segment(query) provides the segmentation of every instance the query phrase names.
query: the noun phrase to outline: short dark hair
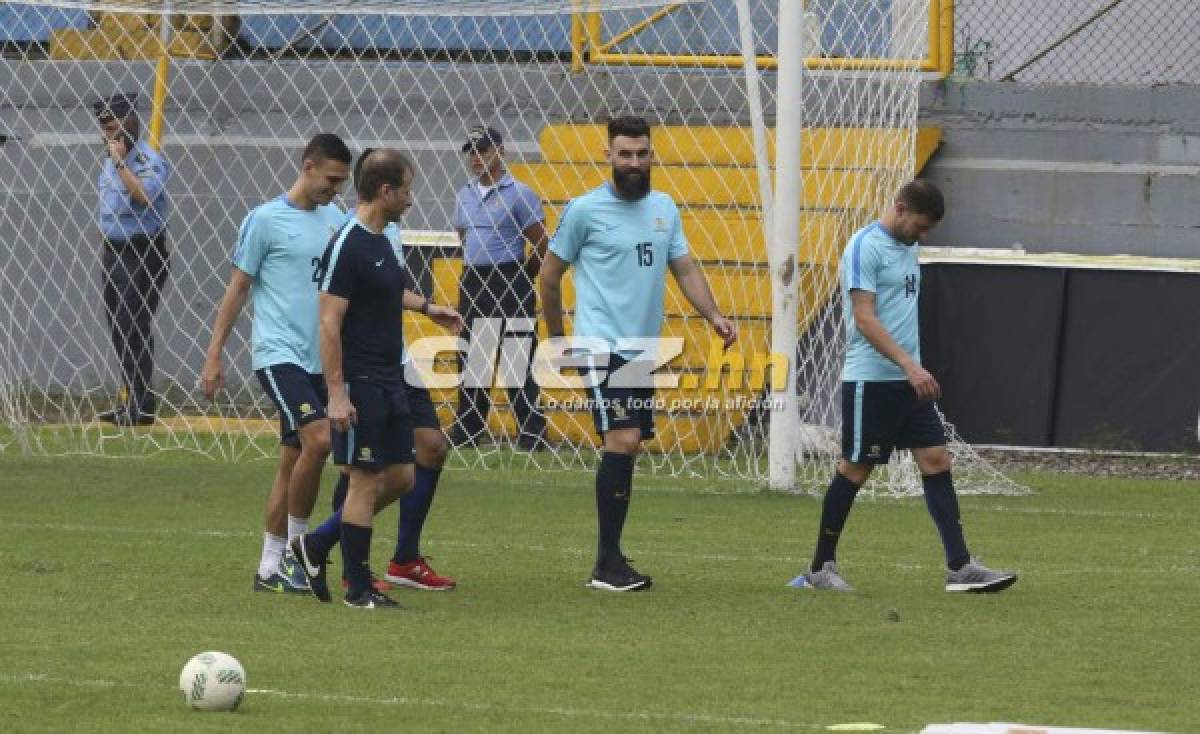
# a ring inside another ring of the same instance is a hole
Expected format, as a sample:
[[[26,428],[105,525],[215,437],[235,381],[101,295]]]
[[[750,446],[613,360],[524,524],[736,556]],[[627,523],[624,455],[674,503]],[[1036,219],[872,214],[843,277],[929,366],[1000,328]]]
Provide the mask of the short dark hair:
[[[370,202],[376,198],[381,187],[385,184],[397,187],[403,185],[405,177],[413,174],[415,169],[411,160],[401,152],[390,148],[374,149],[368,148],[363,151],[355,165],[354,172],[355,189],[359,200],[363,202]]]
[[[320,133],[313,137],[306,146],[302,155],[302,161],[311,160],[318,163],[328,159],[350,164],[353,160],[353,154],[347,145],[338,135],[331,133]]]
[[[932,221],[937,222],[941,220],[945,213],[945,206],[943,194],[936,185],[926,179],[914,179],[901,187],[896,196],[896,201],[916,213],[929,217]]]
[[[609,121],[607,128],[607,135],[610,142],[617,136],[636,137],[650,137],[650,126],[644,118],[635,116],[621,116]]]

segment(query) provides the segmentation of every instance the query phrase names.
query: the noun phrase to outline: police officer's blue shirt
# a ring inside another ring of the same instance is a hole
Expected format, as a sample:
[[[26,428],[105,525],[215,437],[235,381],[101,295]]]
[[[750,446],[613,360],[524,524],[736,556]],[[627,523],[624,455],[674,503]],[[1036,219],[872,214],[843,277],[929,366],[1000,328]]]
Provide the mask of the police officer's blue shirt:
[[[525,246],[524,230],[536,223],[545,221],[540,197],[529,187],[506,173],[486,195],[482,195],[478,181],[474,180],[462,187],[457,194],[453,225],[464,234],[464,262],[470,266],[488,266],[523,261]]]
[[[311,210],[298,208],[282,195],[250,211],[242,224],[232,264],[253,279],[251,294],[253,313],[252,340],[252,363],[254,369],[285,363],[296,364],[311,374],[322,373],[318,335],[318,268],[327,244],[346,220],[346,215],[334,204],[319,206]]]
[[[855,233],[841,258],[840,271],[844,315],[848,342],[842,381],[894,381],[907,379],[902,369],[875,349],[858,329],[854,317],[850,291],[859,290],[874,293],[876,314],[882,325],[896,343],[919,363],[920,359],[918,308],[920,281],[919,244],[906,245],[892,237],[878,221]]]
[[[619,347],[622,339],[660,337],[664,315],[665,276],[668,262],[689,254],[678,209],[669,195],[655,190],[636,201],[622,200],[607,183],[569,202],[549,247],[550,251],[574,267],[575,302],[574,335],[606,339],[610,349],[627,358],[638,357],[638,351]]]
[[[100,201],[97,212],[97,220],[102,233],[109,241],[124,242],[137,235],[154,238],[164,229],[168,211],[166,187],[171,167],[161,155],[145,142],[138,140],[126,156],[124,162],[132,174],[139,178],[150,204],[144,205],[134,201],[110,158],[105,160],[97,180]]]

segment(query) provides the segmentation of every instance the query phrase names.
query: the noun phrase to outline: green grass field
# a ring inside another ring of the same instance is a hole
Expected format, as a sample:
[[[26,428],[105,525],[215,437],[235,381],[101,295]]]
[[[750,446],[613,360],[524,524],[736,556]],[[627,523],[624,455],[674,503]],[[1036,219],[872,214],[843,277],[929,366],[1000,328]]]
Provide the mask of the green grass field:
[[[617,595],[585,590],[595,536],[591,476],[582,473],[450,470],[444,476],[423,547],[438,569],[459,577],[460,589],[446,594],[394,591],[407,611],[371,612],[249,592],[260,546],[262,502],[273,468],[268,460],[228,465],[177,453],[137,460],[24,458],[0,455],[0,619],[0,732],[366,731],[817,731],[848,722],[875,722],[890,732],[915,732],[930,722],[997,721],[1179,732],[1196,731],[1200,716],[1194,685],[1200,642],[1196,626],[1200,484],[1042,475],[1021,477],[1039,491],[1029,498],[964,498],[964,518],[972,548],[993,565],[1016,568],[1023,579],[1008,592],[987,597],[942,592],[940,546],[921,500],[859,502],[845,534],[840,561],[857,594],[835,596],[785,586],[807,561],[819,507],[817,500],[687,480],[639,479],[626,535],[626,550],[657,582],[648,593]],[[251,691],[236,714],[193,713],[182,705],[175,683],[184,660],[205,648],[227,651],[243,661]],[[378,519],[373,556],[386,561],[395,528],[394,509]]]

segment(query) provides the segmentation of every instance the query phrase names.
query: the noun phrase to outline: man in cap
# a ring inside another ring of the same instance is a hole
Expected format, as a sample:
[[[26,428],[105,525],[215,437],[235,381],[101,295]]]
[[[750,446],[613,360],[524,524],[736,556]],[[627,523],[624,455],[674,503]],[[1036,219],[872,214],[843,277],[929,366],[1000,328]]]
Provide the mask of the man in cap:
[[[464,269],[460,284],[459,309],[468,328],[500,327],[496,342],[506,333],[530,334],[530,358],[536,348],[536,298],[533,284],[548,244],[541,198],[528,186],[514,179],[505,166],[502,133],[489,126],[472,127],[462,148],[472,179],[457,192],[454,224],[463,247]],[[455,446],[473,445],[484,431],[492,402],[486,386],[467,387],[473,375],[464,374],[464,385],[460,390],[456,424],[449,437]],[[538,388],[526,366],[520,387],[508,388],[519,432],[517,446],[523,450],[537,450],[544,440],[545,416],[537,409]],[[500,364],[501,374],[520,366]],[[476,319],[490,320],[475,324]],[[532,245],[527,254],[526,242]],[[485,337],[480,343],[492,341]]]
[[[94,103],[95,114],[101,130],[104,146],[103,165],[97,180],[100,197],[96,218],[103,237],[102,254],[103,298],[113,346],[119,361],[124,395],[113,408],[98,415],[98,419],[123,426],[148,425],[155,421],[156,401],[152,388],[153,350],[152,322],[168,272],[168,255],[166,247],[166,221],[168,209],[166,185],[171,171],[166,159],[140,138],[140,125],[136,110],[136,94],[117,94]]]

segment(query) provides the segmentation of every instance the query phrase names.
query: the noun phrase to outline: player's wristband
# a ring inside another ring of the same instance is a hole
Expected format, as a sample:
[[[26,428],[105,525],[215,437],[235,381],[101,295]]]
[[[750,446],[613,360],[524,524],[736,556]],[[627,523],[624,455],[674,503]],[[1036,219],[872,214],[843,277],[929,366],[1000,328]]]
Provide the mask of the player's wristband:
[[[426,298],[423,303],[419,311],[423,315],[428,315],[429,309],[431,305],[431,299]]]
[[[114,168],[118,171],[125,170],[127,166],[123,161],[116,161],[114,164]]]

